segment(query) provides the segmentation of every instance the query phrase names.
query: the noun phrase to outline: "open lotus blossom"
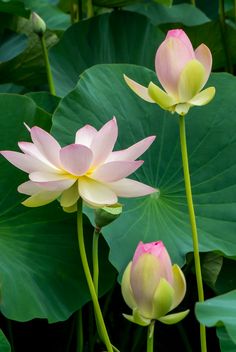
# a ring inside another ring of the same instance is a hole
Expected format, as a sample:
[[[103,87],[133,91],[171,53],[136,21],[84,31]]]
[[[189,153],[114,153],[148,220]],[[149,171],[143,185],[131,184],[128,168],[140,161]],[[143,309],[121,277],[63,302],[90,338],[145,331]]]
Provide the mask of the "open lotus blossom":
[[[151,136],[144,139],[126,149],[118,151],[112,151],[116,141],[118,133],[116,118],[109,121],[98,131],[90,125],[86,125],[77,131],[75,138],[75,143],[66,146],[62,148],[56,140],[48,133],[39,127],[35,126],[29,129],[31,137],[33,143],[27,142],[18,142],[19,147],[23,153],[12,151],[1,151],[2,155],[15,166],[29,174],[29,180],[18,187],[19,192],[30,196],[22,204],[29,207],[35,207],[44,205],[49,203],[58,198],[61,205],[66,211],[75,211],[77,202],[80,196],[87,203],[94,207],[102,207],[108,205],[116,204],[119,197],[135,197],[142,196],[153,193],[156,189],[134,180],[126,178],[143,164],[143,160],[135,160],[148,149],[154,140],[156,136]]]
[[[191,43],[185,32],[181,29],[169,30],[167,36],[158,49],[156,53],[155,64],[155,68],[158,79],[164,89],[163,90],[151,81],[147,88],[124,75],[125,80],[129,87],[140,97],[150,103],[156,103],[163,109],[178,113],[183,116],[188,112],[190,107],[204,105],[211,101],[215,94],[215,87],[210,87],[201,91],[208,79],[211,71],[212,63],[212,56],[210,50],[206,45],[202,44],[194,51]]]
[[[166,314],[178,306],[185,296],[186,288],[185,278],[180,268],[175,264],[172,266],[169,255],[164,245],[161,241],[148,243],[144,244],[141,240],[135,251],[133,259],[128,265],[123,275],[121,286],[123,298],[127,304],[133,311],[133,315],[123,315],[129,320],[143,326],[149,325],[153,319],[158,320],[166,324],[174,324],[181,320],[188,314],[189,310],[176,313]]]

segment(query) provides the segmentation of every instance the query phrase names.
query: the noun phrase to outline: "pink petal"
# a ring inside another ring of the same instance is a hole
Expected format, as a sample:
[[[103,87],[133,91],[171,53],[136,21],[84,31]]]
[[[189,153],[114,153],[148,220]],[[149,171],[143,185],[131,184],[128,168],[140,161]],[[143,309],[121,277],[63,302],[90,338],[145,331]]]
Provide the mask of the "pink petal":
[[[107,159],[109,155],[112,151],[118,136],[118,131],[117,124],[115,116],[113,119],[109,121],[98,131],[93,140],[91,145],[91,149],[93,153],[94,157],[93,162],[93,167],[97,166],[101,164]]]
[[[46,158],[37,148],[33,143],[27,142],[18,142],[18,145],[21,150],[26,154],[31,156],[36,159],[42,162],[43,165],[44,163],[44,168],[48,170],[60,170],[51,163]]]
[[[142,140],[128,148],[120,151],[116,151],[111,153],[106,161],[106,162],[115,161],[132,161],[136,159],[146,151],[153,142],[155,140],[156,136],[151,136]]]
[[[100,206],[111,205],[117,203],[117,197],[115,193],[105,185],[101,183],[91,179],[87,177],[81,177],[78,182],[79,186],[79,193],[82,198],[89,204],[96,207],[102,207]]]
[[[59,169],[52,164],[46,159],[44,155],[42,155],[35,145],[33,143],[25,142],[19,142],[18,145],[21,150],[26,154],[29,155],[37,161],[39,162],[40,167],[38,167],[38,169],[47,171],[52,172],[59,171]]]
[[[20,194],[21,193],[28,195],[32,195],[36,193],[38,193],[43,190],[42,189],[39,185],[31,181],[27,181],[18,186],[17,190]]]
[[[102,182],[114,182],[119,180],[130,175],[132,173],[136,171],[143,163],[143,161],[115,161],[113,162],[109,162],[103,165],[97,169],[91,174],[91,178],[95,179]]]
[[[178,82],[180,74],[187,62],[195,58],[194,52],[190,50],[188,46],[186,46],[184,42],[178,38],[174,37],[170,37],[161,44],[156,53],[155,64],[156,72],[159,80],[166,92],[176,98],[178,97]]]
[[[39,151],[45,156],[48,161],[57,167],[60,168],[60,162],[59,153],[61,148],[58,142],[48,133],[42,129],[36,126],[32,128],[31,129],[31,137],[33,142],[36,146]]]
[[[211,53],[209,49],[205,44],[201,44],[195,51],[195,56],[198,61],[203,65],[206,71],[205,79],[204,83],[202,87],[204,86],[208,79],[211,71],[212,65],[212,57]]]
[[[61,164],[65,170],[74,175],[80,176],[86,173],[90,166],[93,158],[93,154],[91,150],[87,147],[83,145],[77,144],[71,144],[61,149],[60,154],[60,158]]]
[[[30,173],[37,170],[44,170],[45,166],[41,162],[36,159],[35,159],[28,155],[23,154],[18,152],[10,151],[1,151],[0,153],[12,164],[25,172]]]
[[[91,143],[97,132],[97,131],[93,126],[89,125],[85,125],[85,126],[79,129],[76,134],[75,143],[78,144],[84,145],[88,147],[90,147]]]
[[[181,29],[172,29],[174,30],[169,30],[165,39],[171,38],[177,38],[182,41],[185,46],[189,49],[189,53],[190,51],[193,55],[194,51],[191,42],[185,32]]]
[[[121,180],[111,183],[108,184],[111,189],[115,192],[117,196],[129,198],[143,196],[156,192],[158,192],[158,190],[154,188],[137,181],[130,179],[125,178]]]

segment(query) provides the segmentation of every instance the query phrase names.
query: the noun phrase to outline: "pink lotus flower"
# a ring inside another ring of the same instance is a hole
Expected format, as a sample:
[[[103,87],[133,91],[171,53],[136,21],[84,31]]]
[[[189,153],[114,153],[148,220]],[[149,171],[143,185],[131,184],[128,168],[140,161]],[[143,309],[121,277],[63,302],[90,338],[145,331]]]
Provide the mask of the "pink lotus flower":
[[[139,84],[126,76],[124,76],[127,84],[135,93],[143,99],[151,103],[157,103],[161,108],[184,115],[188,112],[189,108],[195,105],[198,106],[204,105],[211,101],[215,94],[215,87],[210,87],[201,91],[208,79],[211,71],[212,63],[212,56],[210,50],[206,45],[202,44],[194,51],[191,43],[185,32],[181,29],[169,30],[165,39],[156,52],[155,65],[156,73],[159,81],[164,89],[164,91],[151,81],[147,88]]]
[[[188,310],[183,312],[165,315],[176,307],[177,307],[184,297],[186,290],[186,284],[184,276],[181,270],[176,264],[172,266],[168,252],[162,242],[158,241],[144,244],[143,241],[139,243],[134,254],[133,261],[129,263],[123,275],[121,286],[124,299],[127,304],[133,311],[132,316],[124,315],[127,319],[140,325],[149,325],[153,319],[155,319],[167,324],[172,324],[178,322],[188,314]]]
[[[22,204],[29,207],[35,207],[44,205],[49,203],[58,198],[61,205],[66,211],[75,211],[77,202],[80,196],[87,204],[96,207],[101,207],[117,203],[117,197],[136,197],[146,195],[155,192],[156,189],[134,180],[126,178],[144,163],[140,160],[136,161],[136,159],[147,150],[154,140],[155,136],[148,137],[135,144],[127,149],[112,152],[118,133],[118,129],[115,117],[114,118],[108,122],[98,131],[94,127],[87,125],[77,131],[74,144],[61,148],[59,144],[50,134],[38,127],[28,128],[31,135],[32,143],[26,142],[18,142],[19,147],[23,153],[12,151],[1,151],[2,155],[15,166],[29,174],[29,180],[18,187],[19,192],[24,194],[31,195]]]

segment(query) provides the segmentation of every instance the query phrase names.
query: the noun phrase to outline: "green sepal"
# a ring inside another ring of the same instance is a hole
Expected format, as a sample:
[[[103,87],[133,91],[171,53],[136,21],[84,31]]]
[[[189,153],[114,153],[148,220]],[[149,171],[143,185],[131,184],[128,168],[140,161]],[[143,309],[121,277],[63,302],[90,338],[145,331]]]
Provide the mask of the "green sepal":
[[[165,324],[170,325],[177,323],[186,317],[190,310],[189,309],[182,312],[177,313],[169,314],[158,319],[158,321],[159,321]]]
[[[153,318],[158,319],[168,313],[171,309],[171,308],[173,301],[174,295],[174,291],[172,287],[166,279],[162,278],[159,283],[155,291],[153,299]]]
[[[121,215],[122,211],[122,205],[119,203],[117,203],[113,205],[95,209],[95,225],[100,229],[105,226],[109,224],[115,220]]]
[[[131,315],[123,314],[124,317],[131,322],[141,326],[146,326],[150,325],[151,321],[151,319],[144,318],[139,312],[137,308],[136,307],[133,311],[133,315]]]

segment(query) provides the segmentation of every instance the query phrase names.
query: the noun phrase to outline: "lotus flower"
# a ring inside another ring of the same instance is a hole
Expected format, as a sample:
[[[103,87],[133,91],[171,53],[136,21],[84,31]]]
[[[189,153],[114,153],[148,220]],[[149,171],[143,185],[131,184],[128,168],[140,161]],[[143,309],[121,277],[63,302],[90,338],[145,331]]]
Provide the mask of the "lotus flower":
[[[155,189],[137,181],[126,178],[144,163],[140,160],[136,161],[136,159],[147,150],[154,140],[155,136],[148,137],[128,148],[120,151],[112,151],[117,138],[118,132],[117,124],[115,118],[107,122],[98,132],[94,127],[87,125],[77,131],[74,143],[61,148],[58,142],[48,133],[42,129],[36,126],[29,129],[31,137],[33,143],[25,142],[18,142],[19,147],[23,153],[12,151],[1,151],[2,155],[15,166],[29,174],[29,180],[18,187],[19,192],[30,196],[22,204],[29,207],[35,207],[47,204],[58,198],[65,211],[75,211],[77,202],[80,196],[87,203],[94,207],[103,207],[109,205],[117,204],[117,197],[136,197],[146,195],[157,191]]]
[[[153,319],[158,320],[167,324],[174,324],[181,320],[188,314],[188,310],[182,312],[166,315],[168,312],[177,307],[184,297],[186,290],[186,284],[184,276],[180,268],[176,264],[172,266],[169,255],[164,245],[161,241],[148,243],[144,244],[141,240],[137,247],[133,259],[128,265],[123,275],[121,286],[123,298],[127,304],[133,311],[133,315],[123,315],[129,320],[143,326],[149,325]]]
[[[150,103],[156,103],[162,108],[172,112],[176,112],[182,116],[186,114],[192,106],[199,106],[204,105],[211,101],[215,94],[215,87],[210,87],[201,91],[208,79],[211,71],[212,63],[212,56],[210,50],[206,45],[202,44],[194,51],[191,43],[188,37],[182,29],[169,30],[165,39],[156,52],[155,65],[156,73],[159,81],[164,89],[164,91],[151,81],[147,88],[139,84],[126,76],[124,76],[127,84],[138,96]]]

